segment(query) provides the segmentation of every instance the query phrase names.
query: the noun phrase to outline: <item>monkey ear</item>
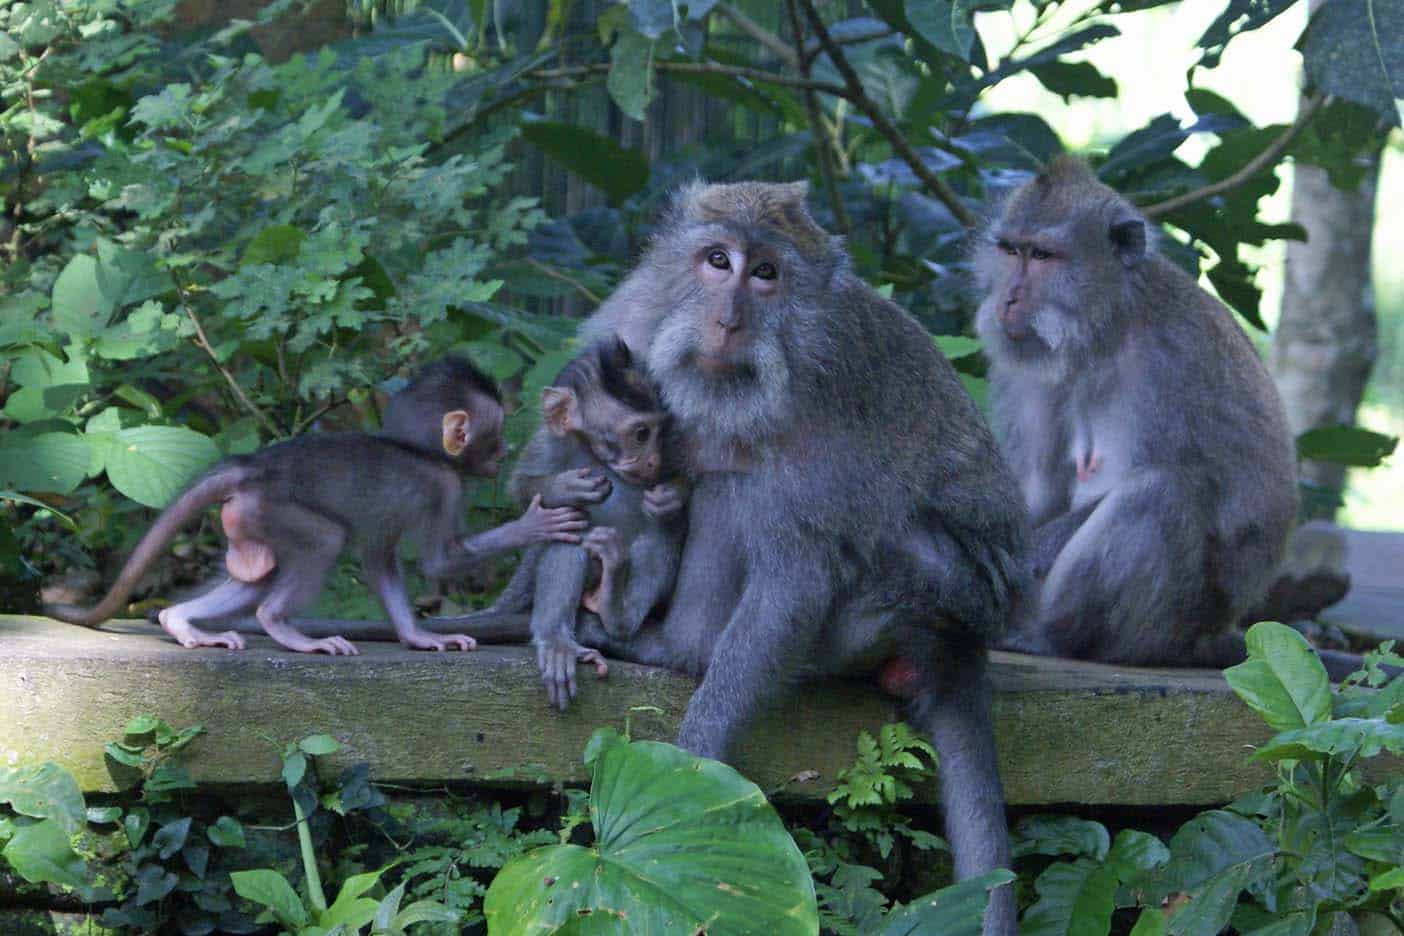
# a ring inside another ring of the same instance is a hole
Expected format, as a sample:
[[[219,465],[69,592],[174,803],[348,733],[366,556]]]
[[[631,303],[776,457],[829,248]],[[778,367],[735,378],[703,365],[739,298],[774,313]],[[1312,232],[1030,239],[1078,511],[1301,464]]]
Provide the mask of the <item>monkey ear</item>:
[[[1139,218],[1132,217],[1114,221],[1109,227],[1109,237],[1118,258],[1126,268],[1131,268],[1141,261],[1146,253],[1146,236],[1145,223]]]
[[[545,387],[542,392],[542,409],[545,425],[556,437],[562,437],[580,427],[579,405],[577,397],[572,389],[560,387]]]
[[[621,336],[615,334],[614,339],[616,352],[619,358],[620,363],[623,368],[629,368],[632,364],[632,354],[627,344]]]
[[[442,418],[442,445],[445,452],[453,457],[457,457],[468,447],[471,438],[470,423],[470,414],[465,410],[454,410],[444,414]]]

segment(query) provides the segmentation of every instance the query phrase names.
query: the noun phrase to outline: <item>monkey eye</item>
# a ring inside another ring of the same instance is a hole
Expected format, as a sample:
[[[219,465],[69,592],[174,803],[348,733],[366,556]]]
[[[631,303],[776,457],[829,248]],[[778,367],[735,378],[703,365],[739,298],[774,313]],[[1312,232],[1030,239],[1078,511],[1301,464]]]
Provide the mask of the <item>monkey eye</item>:
[[[751,275],[759,279],[766,280],[775,280],[778,275],[776,268],[771,262],[763,262],[755,267],[752,271]]]
[[[998,248],[1004,253],[1012,256],[1017,255],[1018,252],[1016,247],[1010,242],[1004,239],[1000,239],[997,243]]]
[[[651,428],[648,426],[640,426],[634,430],[633,437],[634,441],[640,445],[647,443],[651,436]]]
[[[1050,251],[1043,248],[1036,247],[1031,250],[1030,255],[1033,260],[1044,261],[1052,259],[1053,255]]]
[[[707,262],[713,267],[720,270],[725,270],[730,269],[730,263],[729,258],[726,252],[720,249],[714,249],[707,255]]]

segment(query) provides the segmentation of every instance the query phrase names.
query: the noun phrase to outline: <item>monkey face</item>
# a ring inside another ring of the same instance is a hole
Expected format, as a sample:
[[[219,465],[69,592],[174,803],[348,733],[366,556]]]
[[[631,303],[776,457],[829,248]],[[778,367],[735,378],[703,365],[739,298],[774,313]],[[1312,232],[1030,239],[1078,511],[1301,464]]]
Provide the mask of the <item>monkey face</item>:
[[[627,483],[637,486],[651,486],[658,480],[662,467],[662,445],[665,417],[663,413],[634,413],[614,405],[613,418],[604,420],[599,417],[603,414],[590,414],[586,417],[597,426],[585,434],[594,456]]]

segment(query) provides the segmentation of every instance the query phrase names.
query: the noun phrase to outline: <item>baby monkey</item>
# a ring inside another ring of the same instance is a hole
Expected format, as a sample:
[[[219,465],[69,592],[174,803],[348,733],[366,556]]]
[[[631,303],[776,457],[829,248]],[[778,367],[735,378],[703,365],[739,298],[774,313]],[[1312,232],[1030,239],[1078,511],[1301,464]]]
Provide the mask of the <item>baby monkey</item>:
[[[413,649],[473,649],[476,641],[468,635],[432,633],[420,626],[406,591],[397,551],[403,537],[418,537],[421,570],[430,577],[454,577],[494,553],[547,542],[578,543],[586,525],[582,512],[570,506],[547,508],[535,497],[520,518],[467,538],[460,532],[463,481],[466,475],[495,476],[505,452],[501,396],[494,382],[464,358],[447,358],[427,367],[388,404],[382,433],[333,433],[302,436],[220,463],[198,480],[156,519],[101,602],[90,610],[62,604],[45,609],[52,617],[94,628],[122,607],[146,570],[162,553],[176,533],[217,502],[228,541],[227,578],[200,596],[164,609],[158,616],[162,628],[184,647],[216,646],[242,650],[246,643],[237,631],[207,632],[194,623],[239,614],[252,608],[264,632],[288,650],[345,655],[359,652],[345,636],[308,637],[290,619],[315,601],[335,560],[349,544],[358,549],[366,582],[374,590],[401,643]]]
[[[435,620],[436,625],[471,626],[474,619],[531,609],[530,628],[543,683],[552,704],[563,711],[577,693],[576,662],[592,663],[602,678],[608,667],[596,646],[582,645],[580,638],[599,646],[620,645],[634,636],[650,613],[670,595],[676,574],[684,535],[682,489],[671,483],[661,484],[667,416],[649,377],[617,336],[594,343],[565,367],[542,393],[543,426],[523,453],[510,485],[515,496],[561,509],[581,508],[593,525],[579,547],[549,543],[531,550],[493,608],[464,618]]]

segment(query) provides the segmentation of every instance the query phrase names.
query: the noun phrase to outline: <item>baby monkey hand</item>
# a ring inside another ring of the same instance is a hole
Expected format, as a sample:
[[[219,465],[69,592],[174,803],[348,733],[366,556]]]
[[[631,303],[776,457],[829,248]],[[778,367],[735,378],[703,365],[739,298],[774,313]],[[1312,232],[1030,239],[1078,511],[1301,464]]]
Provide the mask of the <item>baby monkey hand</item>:
[[[645,490],[643,503],[645,512],[655,518],[662,519],[678,513],[686,504],[687,492],[684,486],[675,482],[664,482]]]
[[[581,541],[581,533],[589,526],[585,513],[574,507],[564,507],[546,508],[542,506],[542,496],[536,495],[518,522],[524,545],[546,542],[557,542],[577,544]]]
[[[553,477],[546,492],[546,501],[555,506],[584,507],[602,502],[611,494],[612,484],[608,478],[589,467],[585,467],[561,472]]]

